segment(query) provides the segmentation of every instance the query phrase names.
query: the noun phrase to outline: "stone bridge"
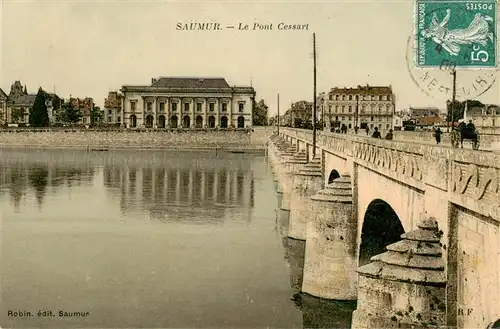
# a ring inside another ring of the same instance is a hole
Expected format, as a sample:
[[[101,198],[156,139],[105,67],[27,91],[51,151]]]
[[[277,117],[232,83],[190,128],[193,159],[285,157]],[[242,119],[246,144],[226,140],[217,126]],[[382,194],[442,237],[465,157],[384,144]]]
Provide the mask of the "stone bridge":
[[[338,134],[318,131],[315,151],[312,144],[312,131],[280,127],[279,133],[272,136],[268,145],[268,157],[279,185],[277,191],[283,193],[281,209],[290,210],[289,237],[306,241],[302,292],[323,298],[342,300],[358,300],[353,316],[352,328],[423,328],[431,326],[461,328],[487,328],[500,318],[500,154],[462,149],[453,149],[422,144],[375,139],[363,136]]]

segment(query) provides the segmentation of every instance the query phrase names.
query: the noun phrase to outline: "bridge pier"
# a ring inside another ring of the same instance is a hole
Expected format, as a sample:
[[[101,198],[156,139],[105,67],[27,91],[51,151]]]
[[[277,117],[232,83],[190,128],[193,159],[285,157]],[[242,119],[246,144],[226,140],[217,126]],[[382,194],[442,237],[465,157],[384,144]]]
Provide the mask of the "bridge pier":
[[[311,214],[311,219],[307,226],[304,272],[302,291],[321,298],[340,300],[357,300],[357,275],[356,271],[357,265],[356,249],[357,243],[357,221],[353,214],[351,177],[346,175],[335,180],[311,198],[309,213]]]
[[[307,225],[311,218],[308,204],[311,202],[310,197],[323,188],[323,176],[321,168],[321,161],[319,157],[316,157],[306,164],[302,165],[299,169],[294,178],[293,187],[291,195],[290,208],[290,215],[289,232],[288,236],[295,239],[306,240]]]
[[[274,143],[270,143],[268,147],[270,148],[269,151],[270,156],[269,159],[271,165],[273,177],[273,180],[275,184],[275,186],[278,190],[279,184],[279,165],[281,150],[283,150],[285,141],[282,137],[277,137],[279,138],[276,138]]]
[[[283,166],[283,179],[282,183],[283,187],[283,196],[280,209],[290,211],[291,196],[292,192],[294,179],[296,174],[301,166],[307,163],[307,155],[305,151],[298,151],[290,158],[284,160],[282,164]]]
[[[285,185],[287,184],[286,179],[288,169],[287,165],[287,161],[292,160],[296,151],[297,151],[296,146],[294,146],[290,143],[285,143],[279,148],[278,153],[278,158],[276,164],[278,174],[276,178],[277,182],[277,193],[284,193]]]
[[[437,221],[431,217],[420,222],[418,229],[402,235],[403,240],[387,246],[387,251],[371,258],[372,262],[359,268],[357,309],[353,312],[352,329],[386,328],[414,328],[443,327],[446,323],[446,277],[442,255],[442,249],[440,241],[441,235],[438,231]]]

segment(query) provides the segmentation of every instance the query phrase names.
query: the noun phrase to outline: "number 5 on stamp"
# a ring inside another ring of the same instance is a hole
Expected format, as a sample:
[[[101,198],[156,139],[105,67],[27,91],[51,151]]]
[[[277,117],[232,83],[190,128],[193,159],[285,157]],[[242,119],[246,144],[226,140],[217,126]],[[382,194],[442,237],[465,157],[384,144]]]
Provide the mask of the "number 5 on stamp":
[[[417,0],[415,8],[415,58],[417,67],[439,68],[443,61],[453,62],[456,67],[485,68],[497,68],[497,1],[461,1]]]

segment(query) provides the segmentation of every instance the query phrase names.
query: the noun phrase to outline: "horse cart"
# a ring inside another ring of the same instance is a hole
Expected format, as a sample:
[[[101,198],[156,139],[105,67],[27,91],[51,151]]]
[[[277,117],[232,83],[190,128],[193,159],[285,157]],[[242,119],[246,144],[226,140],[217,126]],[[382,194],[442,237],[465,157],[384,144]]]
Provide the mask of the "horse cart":
[[[451,134],[451,143],[453,148],[458,148],[459,142],[462,149],[464,140],[469,140],[472,145],[472,149],[477,150],[479,149],[480,142],[479,135],[476,130],[472,127],[463,126],[459,126],[458,128],[453,130]]]

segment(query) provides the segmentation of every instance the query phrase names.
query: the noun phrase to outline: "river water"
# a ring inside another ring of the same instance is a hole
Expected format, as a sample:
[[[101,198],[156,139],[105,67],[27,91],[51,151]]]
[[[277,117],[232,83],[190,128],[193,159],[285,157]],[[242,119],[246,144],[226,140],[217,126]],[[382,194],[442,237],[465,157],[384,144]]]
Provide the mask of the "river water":
[[[16,327],[75,328],[348,328],[353,305],[349,303],[326,301],[297,293],[300,286],[304,254],[304,243],[286,238],[287,213],[277,212],[279,199],[264,155],[205,152],[141,151],[88,152],[76,150],[16,150],[0,149],[0,187],[2,279],[0,326],[4,328]]]

